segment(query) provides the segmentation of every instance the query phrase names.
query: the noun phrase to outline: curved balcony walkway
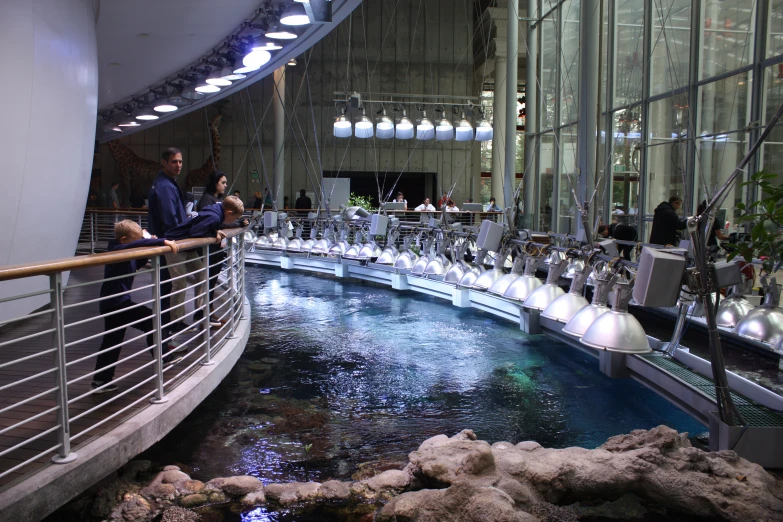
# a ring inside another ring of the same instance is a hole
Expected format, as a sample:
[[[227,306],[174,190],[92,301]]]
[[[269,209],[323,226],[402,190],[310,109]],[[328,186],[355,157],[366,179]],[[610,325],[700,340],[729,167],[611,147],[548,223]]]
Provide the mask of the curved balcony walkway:
[[[166,369],[165,402],[156,405],[143,398],[155,388],[155,382],[147,382],[123,395],[148,377],[151,369],[130,375],[139,365],[150,360],[143,336],[123,348],[123,357],[137,352],[138,356],[121,362],[116,371],[117,376],[124,376],[118,392],[87,397],[69,404],[71,448],[79,457],[69,464],[53,464],[50,459],[56,452],[52,451],[0,479],[0,520],[39,520],[161,439],[209,395],[228,373],[244,349],[249,333],[249,307],[246,301],[242,305],[242,316],[235,326],[234,336],[226,326],[213,337],[211,365],[193,364],[187,359]],[[38,414],[42,416],[0,435],[0,453],[57,425],[56,412],[43,413],[56,408],[55,393],[48,394],[0,414],[0,431]],[[89,392],[91,379],[73,380],[92,371],[95,363],[91,356],[98,350],[103,320],[94,320],[68,328],[68,338],[81,339],[99,335],[93,342],[82,342],[67,350],[67,362],[85,359],[68,367],[68,397],[77,397]],[[25,376],[42,372],[51,367],[51,357],[36,357],[0,370],[0,409],[52,388],[52,375],[35,378],[20,386],[1,388]],[[69,303],[84,302],[98,297],[99,284],[75,287],[79,283],[100,279],[103,275],[103,266],[72,271],[64,295],[67,324],[98,315],[97,303],[66,309]],[[54,431],[0,457],[0,474],[58,444],[58,434]],[[0,364],[22,358],[51,348],[50,336],[40,336],[27,342],[11,344],[0,351]],[[51,319],[45,314],[25,321],[12,328],[0,329],[0,343],[51,328]],[[134,288],[151,284],[151,274],[137,276]],[[78,415],[101,404],[101,408],[75,420]]]

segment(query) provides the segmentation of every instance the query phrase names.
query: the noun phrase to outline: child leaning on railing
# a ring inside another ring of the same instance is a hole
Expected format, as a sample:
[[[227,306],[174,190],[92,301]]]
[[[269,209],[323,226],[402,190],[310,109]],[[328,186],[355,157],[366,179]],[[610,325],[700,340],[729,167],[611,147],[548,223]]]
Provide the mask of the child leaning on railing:
[[[129,292],[132,288],[135,274],[138,270],[146,265],[148,259],[134,259],[105,265],[104,280],[100,290],[99,311],[103,315],[105,332],[94,370],[98,372],[94,375],[91,387],[97,394],[117,391],[118,387],[112,382],[121,350],[119,346],[123,341],[128,325],[147,334],[147,346],[153,346],[153,311],[148,307],[134,303]],[[135,221],[124,220],[114,224],[115,239],[109,242],[108,251],[113,252],[133,248],[167,246],[174,252],[178,252],[178,246],[174,241],[156,238],[145,239],[141,228]],[[164,362],[172,362],[174,348],[164,347]]]

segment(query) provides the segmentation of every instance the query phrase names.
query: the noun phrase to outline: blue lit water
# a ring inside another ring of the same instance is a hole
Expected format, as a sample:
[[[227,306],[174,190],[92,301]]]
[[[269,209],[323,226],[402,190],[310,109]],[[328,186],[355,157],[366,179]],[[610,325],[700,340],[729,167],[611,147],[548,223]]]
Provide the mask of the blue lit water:
[[[488,442],[534,440],[547,447],[596,447],[613,435],[664,424],[695,435],[706,428],[635,381],[608,378],[599,372],[597,360],[544,336],[527,336],[514,324],[479,311],[454,307],[448,302],[414,293],[402,293],[377,285],[341,281],[333,278],[247,267],[247,293],[252,309],[252,333],[243,359],[216,393],[162,443],[169,455],[191,467],[194,477],[203,478],[249,473],[268,481],[346,479],[363,463],[374,461],[382,470],[385,462],[397,467],[426,438],[441,433],[452,435],[467,427]]]

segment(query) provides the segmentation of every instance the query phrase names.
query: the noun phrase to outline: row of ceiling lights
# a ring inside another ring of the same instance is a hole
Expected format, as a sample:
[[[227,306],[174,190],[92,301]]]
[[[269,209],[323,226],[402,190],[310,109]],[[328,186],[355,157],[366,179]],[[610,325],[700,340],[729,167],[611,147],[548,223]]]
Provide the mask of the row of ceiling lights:
[[[334,136],[340,138],[347,138],[353,136],[364,139],[374,137],[381,139],[390,139],[395,137],[399,139],[411,139],[415,136],[418,140],[429,140],[433,139],[445,141],[453,139],[457,141],[491,141],[494,135],[492,124],[481,115],[476,121],[475,130],[464,112],[455,126],[444,116],[436,119],[435,123],[427,117],[426,111],[422,109],[422,116],[414,127],[413,121],[407,116],[407,111],[403,109],[401,117],[396,123],[387,115],[385,109],[375,124],[363,109],[360,117],[353,124],[343,108],[340,115],[335,118],[333,129]]]
[[[107,121],[102,130],[109,132],[122,132],[122,127],[137,127],[148,121],[156,120],[160,117],[157,113],[170,113],[197,100],[204,99],[207,95],[216,93],[235,82],[246,78],[247,74],[258,70],[271,60],[271,52],[284,48],[277,41],[293,40],[298,37],[297,33],[280,26],[288,26],[292,27],[308,25],[310,20],[302,4],[305,0],[294,0],[294,4],[285,9],[279,18],[279,24],[272,24],[266,29],[264,37],[253,38],[243,46],[244,55],[239,61],[237,52],[232,51],[219,61],[209,62],[206,67],[193,69],[201,76],[206,75],[201,81],[191,75],[182,79],[196,81],[190,86],[186,88],[182,82],[169,82],[160,89],[151,91],[155,100],[147,101],[147,95],[117,108],[126,114],[119,120],[114,119],[111,112],[102,113],[103,118]],[[288,65],[296,65],[293,57]],[[170,94],[168,87],[174,90]]]

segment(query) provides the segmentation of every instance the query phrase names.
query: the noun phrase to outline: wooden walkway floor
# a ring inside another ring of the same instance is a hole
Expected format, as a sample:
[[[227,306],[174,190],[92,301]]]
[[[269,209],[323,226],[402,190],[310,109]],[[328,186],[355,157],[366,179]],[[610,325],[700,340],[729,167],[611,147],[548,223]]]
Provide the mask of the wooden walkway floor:
[[[67,366],[68,392],[72,450],[78,451],[79,446],[107,432],[143,408],[156,407],[144,396],[154,391],[154,380],[140,384],[155,373],[144,336],[138,330],[128,329],[124,339],[140,337],[122,348],[121,358],[132,357],[116,366],[115,381],[120,389],[116,392],[79,398],[90,391],[91,377],[79,378],[94,370],[96,353],[102,341],[103,321],[99,315],[97,302],[65,309],[65,337],[67,362],[74,364]],[[56,426],[57,416],[55,395],[55,371],[0,391],[0,410],[40,394],[40,397],[0,414],[0,431],[32,417],[40,416],[0,435],[0,453]],[[30,356],[27,360],[0,369],[0,387],[54,368],[55,354],[46,352],[54,347],[52,334],[45,334],[32,339],[11,344],[0,349],[0,364]],[[0,457],[0,474],[43,452],[36,460],[0,478],[0,490],[51,464],[49,459],[57,453],[49,450],[58,445],[58,434],[55,430]],[[98,298],[100,284],[73,287],[78,284],[102,278],[103,267],[72,271],[64,295],[65,306]],[[203,335],[189,343],[182,361],[164,370],[165,389],[169,389],[188,377],[199,366],[196,361],[204,349],[192,350],[201,343]],[[0,343],[51,329],[51,313],[23,321],[0,333]],[[230,332],[227,325],[219,330],[212,330],[212,354],[221,346]],[[151,288],[133,294],[135,303],[151,299]],[[151,278],[148,273],[136,277],[135,288],[150,285]],[[110,417],[135,402],[134,406],[107,421]],[[183,342],[197,333],[179,337]],[[96,410],[75,418],[98,405]],[[135,373],[143,364],[150,364]],[[73,324],[86,319],[92,319],[79,324]],[[192,369],[182,373],[190,365]]]

